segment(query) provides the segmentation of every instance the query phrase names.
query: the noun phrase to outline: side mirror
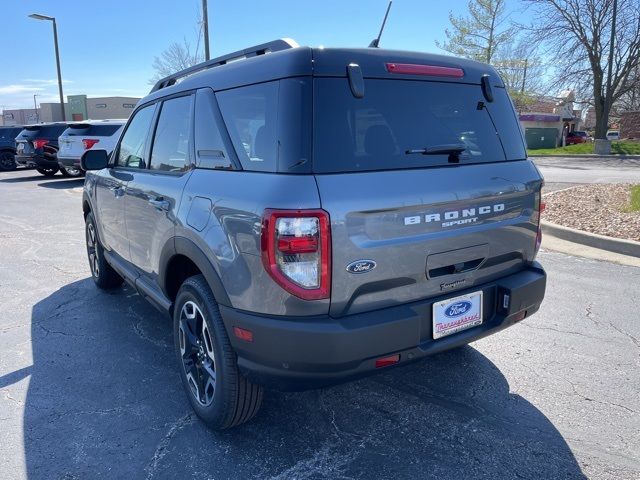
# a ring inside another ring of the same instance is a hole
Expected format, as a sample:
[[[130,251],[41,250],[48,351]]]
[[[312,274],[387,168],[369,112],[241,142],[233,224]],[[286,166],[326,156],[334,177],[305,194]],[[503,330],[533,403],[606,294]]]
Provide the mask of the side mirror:
[[[97,149],[95,150],[89,150],[85,151],[81,158],[81,169],[85,171],[100,170],[107,167],[109,158],[106,150],[101,150]]]

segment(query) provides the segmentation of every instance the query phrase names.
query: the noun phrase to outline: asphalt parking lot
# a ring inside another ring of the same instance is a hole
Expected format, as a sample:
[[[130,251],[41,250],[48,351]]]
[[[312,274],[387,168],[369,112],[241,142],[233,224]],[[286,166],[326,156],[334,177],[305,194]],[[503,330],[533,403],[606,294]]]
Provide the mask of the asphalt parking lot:
[[[550,275],[546,299],[538,314],[496,335],[414,365],[329,389],[299,393],[268,392],[262,412],[253,422],[223,434],[206,430],[192,414],[181,387],[173,355],[170,323],[129,288],[106,294],[93,287],[85,255],[81,203],[82,180],[46,179],[31,170],[0,174],[0,479],[183,478],[221,479],[412,478],[553,478],[640,479],[640,269],[544,251],[538,256]]]

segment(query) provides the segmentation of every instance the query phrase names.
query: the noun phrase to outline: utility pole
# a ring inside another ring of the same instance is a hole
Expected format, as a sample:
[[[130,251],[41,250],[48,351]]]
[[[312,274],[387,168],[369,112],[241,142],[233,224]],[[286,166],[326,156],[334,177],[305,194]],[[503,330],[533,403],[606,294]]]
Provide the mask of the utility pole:
[[[210,60],[209,39],[208,26],[208,11],[207,0],[202,0],[203,29],[204,42],[205,52],[205,61]]]

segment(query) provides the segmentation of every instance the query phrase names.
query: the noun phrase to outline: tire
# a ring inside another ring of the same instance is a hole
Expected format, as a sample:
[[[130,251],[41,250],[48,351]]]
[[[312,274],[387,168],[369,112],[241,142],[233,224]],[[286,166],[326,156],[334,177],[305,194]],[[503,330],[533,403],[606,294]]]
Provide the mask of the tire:
[[[109,290],[121,286],[124,280],[109,264],[104,257],[104,250],[99,240],[94,217],[90,211],[85,220],[85,235],[89,265],[94,282],[100,289]]]
[[[194,411],[207,426],[215,430],[222,430],[237,426],[253,418],[260,408],[263,397],[263,388],[250,382],[238,370],[235,352],[232,348],[214,296],[205,279],[201,274],[189,278],[183,283],[177,295],[174,312],[174,341],[181,379],[187,396]]]
[[[55,175],[58,171],[58,168],[36,168],[37,172],[47,177],[51,177]]]
[[[67,167],[61,166],[60,168],[60,172],[64,177],[73,178],[79,178],[79,177],[83,176],[84,172],[79,168],[75,167]]]
[[[16,169],[16,163],[14,158],[14,154],[10,151],[2,151],[0,154],[0,171],[12,171]]]

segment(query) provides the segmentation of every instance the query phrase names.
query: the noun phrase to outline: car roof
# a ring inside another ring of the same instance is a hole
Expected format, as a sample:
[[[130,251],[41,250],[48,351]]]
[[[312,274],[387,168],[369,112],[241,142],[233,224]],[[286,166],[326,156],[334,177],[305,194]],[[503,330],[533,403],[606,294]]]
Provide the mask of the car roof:
[[[285,49],[239,59],[235,61],[225,60],[226,63],[211,65],[216,59],[203,63],[201,71],[193,72],[198,66],[185,70],[189,74],[179,81],[182,71],[159,81],[150,94],[140,101],[140,106],[156,99],[185,91],[208,87],[216,91],[290,77],[304,76],[347,77],[347,65],[355,63],[359,65],[365,78],[376,78],[425,80],[430,77],[413,75],[400,75],[387,71],[386,63],[404,63],[459,68],[465,72],[463,78],[443,77],[431,77],[435,80],[451,82],[480,84],[483,75],[488,75],[495,86],[504,87],[502,80],[494,68],[487,64],[467,59],[430,53],[372,48],[317,48],[293,46]],[[241,54],[251,49],[246,49],[236,53]],[[172,85],[172,80],[179,82]]]

